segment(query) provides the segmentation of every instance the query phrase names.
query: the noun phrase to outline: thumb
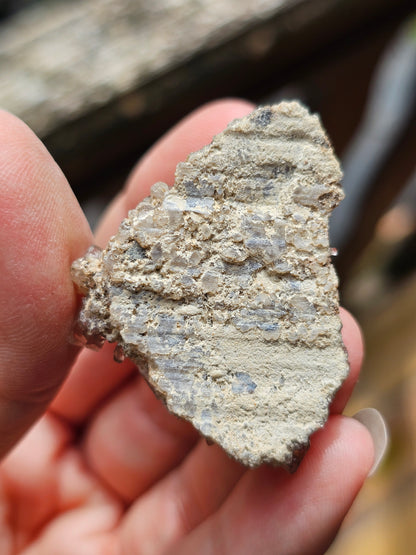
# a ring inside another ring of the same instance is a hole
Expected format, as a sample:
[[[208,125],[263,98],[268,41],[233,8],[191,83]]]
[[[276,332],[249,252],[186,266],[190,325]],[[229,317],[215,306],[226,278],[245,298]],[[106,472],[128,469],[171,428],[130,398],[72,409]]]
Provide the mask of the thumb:
[[[63,380],[77,352],[68,342],[77,302],[70,276],[70,262],[82,254],[92,241],[91,232],[79,206],[65,178],[43,145],[21,121],[6,112],[0,112],[0,456],[3,456],[45,409]]]

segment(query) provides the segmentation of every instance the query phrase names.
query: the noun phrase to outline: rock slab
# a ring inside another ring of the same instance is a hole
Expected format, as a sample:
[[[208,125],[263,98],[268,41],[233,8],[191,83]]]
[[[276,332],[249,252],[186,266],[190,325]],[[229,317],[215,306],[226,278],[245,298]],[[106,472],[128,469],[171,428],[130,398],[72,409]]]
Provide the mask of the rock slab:
[[[173,189],[160,182],[153,185],[150,196],[131,211],[103,252],[93,246],[84,257],[73,263],[71,276],[84,296],[78,322],[78,339],[97,349],[106,340],[117,343],[115,358],[126,356],[134,361],[156,394],[174,414],[191,422],[208,440],[218,443],[230,456],[251,468],[266,462],[295,471],[309,444],[309,436],[326,422],[330,402],[348,374],[348,360],[341,336],[336,273],[332,267],[328,235],[328,216],[342,198],[340,167],[318,118],[294,101],[259,108],[249,115],[233,122],[208,145],[178,165]]]

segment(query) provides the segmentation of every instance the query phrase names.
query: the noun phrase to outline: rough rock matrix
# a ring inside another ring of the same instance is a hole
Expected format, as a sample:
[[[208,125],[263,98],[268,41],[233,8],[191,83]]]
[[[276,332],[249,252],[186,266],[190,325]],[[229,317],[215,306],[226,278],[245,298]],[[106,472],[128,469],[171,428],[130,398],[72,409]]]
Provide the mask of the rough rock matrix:
[[[221,445],[229,455],[251,468],[265,462],[295,470],[309,444],[309,436],[326,422],[330,402],[348,373],[348,359],[341,338],[336,274],[331,264],[331,253],[328,242],[328,216],[344,195],[339,184],[342,173],[318,118],[295,102],[259,108],[241,120],[235,120],[208,145],[177,166],[175,185],[172,189],[159,182],[152,186],[151,195],[130,212],[104,251],[94,247],[71,267],[74,281],[85,296],[78,324],[88,346],[99,347],[105,340],[118,343],[114,354],[119,360],[124,354],[135,362],[155,392],[175,414],[189,421],[208,439]]]

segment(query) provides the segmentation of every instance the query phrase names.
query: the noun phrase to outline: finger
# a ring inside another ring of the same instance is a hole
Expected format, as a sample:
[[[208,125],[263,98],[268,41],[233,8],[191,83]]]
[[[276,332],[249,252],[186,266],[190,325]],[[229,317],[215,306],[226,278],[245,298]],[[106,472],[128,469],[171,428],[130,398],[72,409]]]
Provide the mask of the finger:
[[[131,501],[162,477],[180,462],[193,446],[199,435],[190,424],[177,418],[168,412],[165,406],[157,399],[144,380],[137,377],[120,391],[110,402],[106,403],[93,419],[86,433],[83,448],[88,465],[102,481],[126,501]]]
[[[123,218],[127,217],[127,212],[148,194],[153,183],[163,180],[169,184],[173,183],[176,165],[187,157],[190,152],[198,150],[211,141],[214,135],[224,129],[231,120],[249,113],[254,108],[251,104],[239,100],[223,100],[206,105],[192,113],[169,132],[148,152],[134,170],[125,188],[110,206],[97,232],[95,243],[104,246],[109,237],[114,234]],[[53,410],[62,416],[72,421],[81,422],[116,387],[122,383],[132,370],[132,366],[126,363],[122,369],[107,356],[109,350],[105,350],[102,357],[86,352],[81,353],[76,365],[53,405]],[[97,375],[97,385],[87,389],[84,383],[91,383]]]
[[[138,370],[134,364],[127,359],[121,364],[113,360],[114,345],[106,343],[101,350],[97,352],[86,349],[80,353],[75,365],[63,386],[55,398],[51,406],[53,412],[62,416],[71,423],[80,424],[110,393],[114,393],[133,374],[137,374]]]
[[[23,123],[8,113],[2,112],[0,116],[0,242],[1,246],[0,303],[0,456],[7,451],[46,407],[64,378],[78,351],[67,343],[77,302],[70,276],[70,262],[83,253],[91,241],[89,227],[65,178],[43,145]]]
[[[359,325],[350,313],[341,307],[340,312],[342,323],[342,335],[345,347],[347,351],[348,359],[350,368],[348,376],[335,396],[331,406],[331,413],[342,413],[358,379],[363,359],[364,354],[363,337]]]
[[[8,514],[6,530],[10,527],[13,533],[13,553],[37,553],[43,555],[61,553],[104,553],[104,541],[118,523],[122,510],[121,503],[103,489],[98,480],[89,473],[79,451],[71,447],[73,440],[73,432],[68,425],[48,412],[44,417],[40,419],[4,461],[0,471],[0,486],[4,491],[6,503],[4,509]],[[116,518],[109,521],[99,517],[109,512]],[[101,550],[91,548],[101,538]]]
[[[25,438],[2,463],[0,474],[0,481],[7,493],[5,498],[13,509],[14,532],[20,531],[15,537],[15,549],[21,548],[39,529],[50,517],[56,509],[56,496],[45,494],[55,490],[57,471],[56,461],[64,448],[72,440],[70,430],[63,424],[46,415],[30,431]],[[32,510],[36,504],[36,511]]]
[[[291,475],[282,470],[263,467],[246,473],[217,512],[181,541],[172,541],[170,552],[181,555],[197,553],[203,555],[218,553],[238,553],[242,555],[260,553],[265,555],[310,554],[324,553],[333,539],[341,523],[362,485],[372,464],[373,448],[371,437],[365,428],[351,419],[333,415],[324,429],[316,433],[312,441],[311,447],[297,472]],[[133,538],[126,539],[131,545],[134,541],[134,528],[128,529]]]
[[[19,551],[20,555],[69,555],[75,554],[80,555],[115,555],[120,553],[117,543],[115,531],[120,520],[121,514],[121,509],[111,502],[100,502],[78,507],[59,515],[49,524],[40,533],[24,550]]]
[[[191,452],[183,463],[139,499],[130,509],[123,523],[120,533],[121,544],[129,546],[128,553],[161,553],[172,544],[185,536],[219,508],[236,483],[247,470],[243,466],[229,458],[221,448],[215,445],[209,446],[202,439],[196,448]],[[154,525],[158,522],[163,522],[163,529]]]

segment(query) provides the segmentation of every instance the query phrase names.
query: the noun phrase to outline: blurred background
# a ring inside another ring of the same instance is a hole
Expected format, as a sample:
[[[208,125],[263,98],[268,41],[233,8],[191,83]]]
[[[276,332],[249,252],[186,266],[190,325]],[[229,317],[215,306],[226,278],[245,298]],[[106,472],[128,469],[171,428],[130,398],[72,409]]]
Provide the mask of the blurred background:
[[[354,313],[363,329],[368,352],[362,377],[346,411],[349,415],[366,406],[376,407],[385,415],[391,432],[391,448],[380,470],[368,481],[328,553],[332,555],[399,555],[416,553],[416,5],[411,0],[72,0],[0,0],[0,106],[18,115],[34,129],[63,169],[93,226],[107,202],[120,187],[137,158],[165,131],[199,104],[223,96],[241,96],[263,104],[296,97],[319,113],[344,167],[346,198],[333,214],[330,239],[339,252],[335,261],[340,278],[342,303]]]

